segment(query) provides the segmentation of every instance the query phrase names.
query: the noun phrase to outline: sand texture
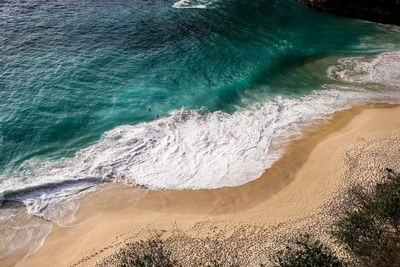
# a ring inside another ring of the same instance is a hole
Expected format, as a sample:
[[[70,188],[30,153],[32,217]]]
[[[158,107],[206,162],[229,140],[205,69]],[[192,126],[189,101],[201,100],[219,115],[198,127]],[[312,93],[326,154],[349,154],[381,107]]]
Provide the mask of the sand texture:
[[[283,157],[279,160],[258,179],[240,187],[193,191],[189,190],[177,191],[170,190],[156,191],[120,186],[107,186],[102,191],[91,195],[83,201],[74,221],[70,227],[61,227],[54,225],[43,245],[38,251],[21,262],[19,266],[93,266],[97,263],[104,266],[111,265],[111,260],[101,262],[106,256],[111,255],[127,243],[148,237],[159,232],[171,246],[179,249],[172,253],[186,265],[196,265],[208,258],[210,254],[236,252],[238,264],[252,266],[268,261],[268,252],[281,246],[281,241],[295,235],[299,232],[309,232],[329,243],[329,237],[326,233],[334,215],[332,209],[349,186],[355,183],[371,183],[383,176],[386,166],[400,171],[400,107],[396,106],[369,104],[338,112],[329,120],[304,128],[304,136],[287,144]],[[11,264],[10,258],[6,264]]]

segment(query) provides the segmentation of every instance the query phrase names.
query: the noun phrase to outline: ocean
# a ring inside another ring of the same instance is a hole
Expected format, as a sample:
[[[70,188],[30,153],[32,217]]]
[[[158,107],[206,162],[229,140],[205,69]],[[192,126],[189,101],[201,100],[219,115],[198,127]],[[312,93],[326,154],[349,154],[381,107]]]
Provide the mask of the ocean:
[[[303,126],[329,118],[335,111],[366,102],[398,102],[400,95],[398,80],[400,76],[400,31],[397,27],[341,18],[311,10],[291,0],[217,0],[213,1],[133,0],[67,0],[2,0],[0,7],[0,199],[21,203],[34,215],[62,224],[63,210],[70,213],[78,209],[73,199],[105,183],[124,183],[154,189],[206,189],[237,186],[256,179],[279,158],[288,140],[300,136]]]

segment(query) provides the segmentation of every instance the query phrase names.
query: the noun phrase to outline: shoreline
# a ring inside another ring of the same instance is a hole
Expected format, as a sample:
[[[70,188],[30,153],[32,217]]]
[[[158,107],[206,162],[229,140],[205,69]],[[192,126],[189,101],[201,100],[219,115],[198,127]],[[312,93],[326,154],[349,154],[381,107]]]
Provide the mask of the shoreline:
[[[243,225],[249,225],[266,229],[279,229],[284,232],[298,223],[302,224],[311,218],[315,223],[322,210],[342,192],[348,184],[349,167],[345,159],[347,151],[341,147],[352,145],[360,139],[371,140],[378,138],[388,138],[387,134],[392,131],[400,133],[400,120],[396,120],[400,115],[400,106],[388,104],[365,104],[335,113],[330,119],[305,127],[302,136],[288,143],[283,152],[283,156],[278,160],[257,179],[242,186],[209,190],[184,190],[180,191],[168,190],[151,191],[123,186],[114,185],[92,194],[82,201],[74,222],[69,227],[60,227],[54,224],[52,230],[38,251],[19,264],[19,266],[42,266],[48,264],[63,266],[91,266],[106,256],[111,254],[126,243],[145,238],[158,231],[168,234],[178,230],[195,237],[204,237],[221,233],[225,236],[231,234]]]

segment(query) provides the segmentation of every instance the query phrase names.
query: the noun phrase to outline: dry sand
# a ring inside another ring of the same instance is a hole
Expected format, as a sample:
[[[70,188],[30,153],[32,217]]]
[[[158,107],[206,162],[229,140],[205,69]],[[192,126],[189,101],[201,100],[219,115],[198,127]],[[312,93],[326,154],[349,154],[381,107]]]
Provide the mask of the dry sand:
[[[59,227],[55,225],[40,250],[23,261],[18,266],[92,266],[128,242],[145,238],[155,232],[162,233],[171,245],[179,249],[174,255],[188,265],[193,265],[201,261],[206,253],[216,249],[207,243],[210,238],[218,238],[225,241],[224,249],[236,249],[243,265],[254,265],[267,260],[266,255],[269,250],[278,246],[278,242],[300,231],[308,231],[329,241],[325,234],[331,220],[330,207],[337,203],[336,199],[353,183],[358,182],[368,183],[382,176],[386,166],[400,171],[400,106],[395,106],[370,104],[351,108],[345,111],[338,112],[328,121],[306,128],[303,137],[288,144],[283,157],[279,160],[258,179],[243,186],[213,190],[153,191],[119,186],[107,187],[102,191],[91,195],[82,202],[75,221],[71,227]]]

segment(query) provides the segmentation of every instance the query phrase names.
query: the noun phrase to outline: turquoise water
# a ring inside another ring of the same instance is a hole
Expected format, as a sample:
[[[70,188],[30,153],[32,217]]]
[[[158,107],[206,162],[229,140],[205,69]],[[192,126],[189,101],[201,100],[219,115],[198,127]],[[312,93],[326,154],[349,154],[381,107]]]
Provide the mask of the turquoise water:
[[[375,101],[400,103],[400,28],[335,17],[308,9],[291,0],[140,0],[0,0],[0,232],[4,241],[0,249],[2,260],[15,253],[29,254],[39,248],[51,230],[52,222],[64,226],[72,223],[81,198],[104,183],[113,182],[144,186],[151,189],[205,189],[238,186],[256,179],[281,156],[284,146],[292,137],[300,137],[302,126],[327,118],[336,111],[356,104]]]
[[[1,140],[0,171],[18,167],[22,162],[35,156],[58,157],[69,155],[99,139],[104,132],[122,124],[135,124],[167,115],[171,111],[183,108],[188,109],[203,107],[211,111],[220,110],[230,112],[253,101],[259,101],[251,95],[259,91],[269,94],[303,94],[313,89],[318,89],[322,78],[301,73],[288,81],[288,74],[311,59],[331,55],[357,54],[367,51],[372,48],[357,48],[363,37],[389,34],[390,30],[378,27],[372,24],[340,19],[308,10],[291,1],[228,1],[216,1],[207,9],[172,9],[173,1],[42,1],[38,0],[24,1],[3,1],[0,5],[0,59],[0,130]]]
[[[340,108],[368,99],[370,93],[378,91],[375,86],[368,92],[368,85],[355,85],[349,89],[351,83],[336,80],[326,74],[329,67],[338,63],[339,57],[362,56],[398,49],[400,38],[397,28],[335,17],[310,10],[293,1],[257,0],[183,1],[122,1],[72,0],[66,1],[12,0],[0,2],[0,192],[7,196],[16,191],[32,193],[28,196],[15,196],[13,200],[23,202],[34,213],[46,209],[50,201],[71,195],[70,186],[78,183],[80,192],[90,184],[105,180],[128,182],[155,188],[213,188],[239,185],[255,179],[279,157],[279,148],[284,139],[298,132],[298,125],[330,114]]]

